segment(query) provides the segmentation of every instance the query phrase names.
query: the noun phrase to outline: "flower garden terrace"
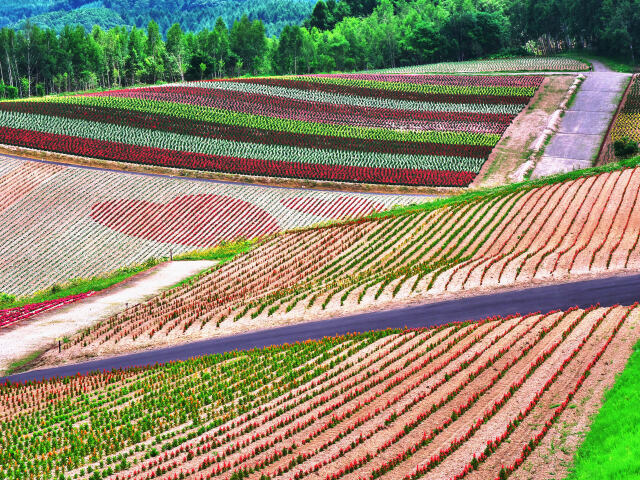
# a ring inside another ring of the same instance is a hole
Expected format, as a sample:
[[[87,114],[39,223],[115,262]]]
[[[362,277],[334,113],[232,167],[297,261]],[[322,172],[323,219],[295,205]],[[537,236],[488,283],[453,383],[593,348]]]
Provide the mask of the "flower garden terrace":
[[[0,292],[16,295],[29,295],[36,291],[77,278],[90,278],[147,261],[216,246],[223,242],[257,238],[283,230],[332,220],[356,217],[400,205],[428,201],[429,197],[410,195],[383,195],[287,188],[272,188],[233,183],[136,174],[39,162],[0,156],[0,281]]]
[[[239,174],[346,182],[424,186],[467,186],[473,181],[506,129],[534,94],[545,77],[538,75],[496,76],[344,74],[230,79],[128,89],[65,97],[34,98],[26,101],[0,102],[0,143],[107,160]]]
[[[544,452],[567,431],[562,425],[586,422],[588,407],[598,400],[622,369],[638,337],[640,316],[637,304],[629,307],[589,308],[501,318],[495,317],[474,323],[453,323],[430,329],[370,332],[263,349],[209,356],[150,368],[115,371],[0,387],[0,478],[5,479],[195,479],[355,479],[366,478],[403,479],[431,478],[482,479],[526,475],[533,463],[546,478]]]
[[[103,321],[73,337],[61,353],[49,352],[44,356],[54,363],[85,355],[89,350],[93,355],[110,354],[307,320],[400,304],[467,290],[479,291],[504,286],[522,286],[535,281],[561,281],[587,274],[636,270],[640,267],[640,168],[628,168],[537,187],[529,186],[498,194],[491,194],[437,208],[418,207],[388,215],[348,222],[344,224],[287,232],[265,240],[253,249],[194,281],[179,287]]]

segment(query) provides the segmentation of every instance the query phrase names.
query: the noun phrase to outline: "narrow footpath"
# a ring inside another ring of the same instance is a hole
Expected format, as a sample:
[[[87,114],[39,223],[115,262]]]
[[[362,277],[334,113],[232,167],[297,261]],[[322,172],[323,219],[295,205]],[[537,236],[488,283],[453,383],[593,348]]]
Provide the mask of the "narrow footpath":
[[[138,274],[119,285],[113,286],[90,297],[22,321],[14,326],[0,330],[0,374],[8,369],[11,363],[39,351],[50,348],[58,338],[69,336],[99,321],[123,310],[129,305],[134,305],[156,295],[166,288],[178,283],[184,279],[212,266],[218,262],[216,261],[177,261],[164,263],[149,271]]]
[[[532,177],[536,178],[591,167],[595,160],[605,136],[631,75],[613,72],[600,62],[592,61],[594,68],[593,72],[585,73],[586,78],[580,87],[573,103],[562,117],[558,131],[547,146],[544,154],[535,167]]]

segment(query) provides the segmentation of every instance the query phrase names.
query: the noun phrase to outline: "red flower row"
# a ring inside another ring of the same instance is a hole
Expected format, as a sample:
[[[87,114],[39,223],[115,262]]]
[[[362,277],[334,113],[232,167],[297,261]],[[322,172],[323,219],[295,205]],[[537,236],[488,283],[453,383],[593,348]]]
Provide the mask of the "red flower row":
[[[364,97],[387,98],[397,100],[444,103],[485,104],[508,105],[525,105],[529,100],[530,96],[486,95],[465,95],[437,93],[426,93],[402,91],[340,85],[310,81],[291,80],[278,78],[251,78],[249,79],[232,79],[236,82],[248,83],[316,91]]]
[[[84,293],[65,297],[44,302],[35,303],[9,309],[0,310],[0,327],[3,327],[11,325],[21,320],[29,318],[43,312],[64,306],[65,305],[90,296],[94,294],[94,290]]]
[[[112,142],[4,127],[0,127],[0,141],[7,144],[103,159],[178,168],[184,168],[240,174],[355,182],[392,184],[437,186],[468,186],[473,180],[477,173],[464,171],[460,172],[450,171],[343,166],[333,166],[280,161],[272,161],[212,155],[138,146]]]
[[[382,125],[384,120],[405,121],[413,125],[424,121],[483,123],[499,123],[509,125],[515,116],[511,114],[463,112],[448,112],[405,110],[330,103],[289,98],[263,94],[210,88],[182,87],[151,87],[118,91],[101,92],[92,96],[121,97],[174,102],[204,106],[257,115],[263,115],[305,121],[335,123],[350,125],[374,126]]]
[[[88,108],[80,105],[30,102],[0,102],[1,110],[85,120],[182,134],[240,142],[248,142],[269,145],[276,144],[294,147],[347,151],[413,155],[431,155],[482,158],[487,158],[492,151],[492,146],[444,144],[421,142],[390,141],[374,139],[365,139],[294,133],[245,127],[180,118],[166,115],[156,115],[113,108],[97,107]]]

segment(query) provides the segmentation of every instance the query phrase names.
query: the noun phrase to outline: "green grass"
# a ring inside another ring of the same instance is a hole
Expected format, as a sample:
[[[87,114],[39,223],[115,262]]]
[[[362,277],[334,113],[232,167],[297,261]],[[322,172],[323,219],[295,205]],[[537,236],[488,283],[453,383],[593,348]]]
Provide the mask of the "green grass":
[[[124,267],[112,272],[103,275],[90,278],[83,278],[73,279],[61,284],[55,284],[45,289],[28,296],[15,297],[7,294],[0,293],[0,309],[12,308],[22,306],[27,304],[43,302],[77,294],[85,293],[89,291],[99,291],[121,282],[132,276],[149,269],[165,260],[152,258],[142,263]]]
[[[577,84],[575,89],[572,93],[567,103],[567,110],[571,108],[572,107],[574,103],[581,86],[584,81],[585,78],[580,78],[578,83]],[[562,112],[562,113],[563,117],[565,111]]]
[[[174,256],[174,260],[216,260],[223,263],[242,253],[248,252],[256,242],[252,240],[239,239],[233,242],[224,242],[215,247],[205,249],[195,250],[182,254]]]
[[[248,252],[258,242],[255,240],[247,240],[241,239],[234,242],[223,243],[219,246],[207,249],[197,250],[174,257],[174,260],[215,260],[219,263],[210,268],[192,275],[166,289],[172,289],[188,283],[191,284],[199,278],[209,273],[223,264],[233,259],[236,255]]]
[[[32,353],[10,364],[6,371],[0,373],[6,376],[13,374],[23,370],[27,366],[43,354],[45,350],[40,350]]]
[[[613,388],[605,394],[604,403],[583,443],[575,455],[573,466],[567,480],[608,479],[629,479],[640,478],[640,342],[637,343],[624,371],[619,375]]]
[[[167,260],[167,258],[151,258],[145,262],[121,268],[115,271],[103,275],[85,279],[81,278],[71,280],[63,284],[55,284],[30,296],[16,297],[0,292],[0,309],[19,307],[27,304],[43,302],[90,291],[98,291],[103,290],[151,268]],[[173,260],[216,260],[222,263],[227,262],[237,255],[248,251],[253,246],[254,241],[241,240],[230,243],[224,243],[216,247],[203,250],[198,250],[175,256]]]

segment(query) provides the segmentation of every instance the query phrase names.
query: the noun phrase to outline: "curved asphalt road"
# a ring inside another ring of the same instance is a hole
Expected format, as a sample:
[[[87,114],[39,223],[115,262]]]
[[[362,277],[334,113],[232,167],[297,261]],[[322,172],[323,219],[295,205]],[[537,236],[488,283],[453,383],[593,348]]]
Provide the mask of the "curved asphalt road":
[[[454,300],[362,314],[321,321],[310,322],[190,343],[183,345],[46,369],[31,371],[0,378],[0,385],[8,380],[13,382],[45,379],[91,372],[183,360],[193,357],[236,350],[243,350],[355,332],[391,328],[435,326],[454,321],[477,320],[495,315],[525,314],[538,311],[545,312],[557,309],[567,309],[576,305],[583,308],[599,303],[605,307],[617,304],[630,305],[640,300],[640,274],[636,274],[510,291],[495,294],[469,297]]]

